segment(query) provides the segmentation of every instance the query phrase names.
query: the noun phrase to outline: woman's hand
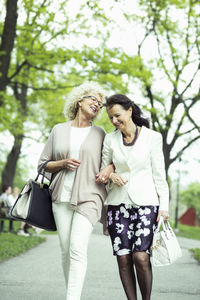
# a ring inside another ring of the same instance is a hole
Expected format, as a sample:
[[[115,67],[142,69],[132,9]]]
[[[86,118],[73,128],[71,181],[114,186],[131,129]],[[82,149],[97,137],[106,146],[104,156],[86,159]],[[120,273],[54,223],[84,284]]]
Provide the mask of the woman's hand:
[[[73,171],[74,171],[79,167],[81,162],[78,160],[71,158],[67,159],[65,159],[63,164],[63,168],[66,169]]]
[[[109,177],[110,180],[115,184],[120,187],[121,186],[122,186],[128,182],[128,180],[123,179],[119,174],[115,173],[111,173]]]
[[[168,221],[169,219],[169,212],[164,210],[159,210],[157,218],[156,222],[157,221],[158,222],[160,218],[160,216],[163,216],[164,221]]]
[[[111,164],[107,166],[100,170],[100,171],[96,176],[96,182],[99,183],[107,183],[110,175],[113,171],[114,173],[114,166],[115,165]]]

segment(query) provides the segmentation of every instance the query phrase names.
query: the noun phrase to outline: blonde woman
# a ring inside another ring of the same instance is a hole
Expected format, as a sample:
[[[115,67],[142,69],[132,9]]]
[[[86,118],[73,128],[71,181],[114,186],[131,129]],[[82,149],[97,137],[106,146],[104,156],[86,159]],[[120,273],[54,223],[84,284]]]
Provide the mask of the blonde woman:
[[[64,110],[64,114],[69,121],[55,126],[52,131],[45,146],[40,158],[38,168],[46,161],[50,160],[47,165],[46,171],[52,174],[52,179],[50,187],[53,203],[53,211],[58,232],[62,256],[62,263],[66,282],[67,292],[66,300],[78,300],[80,299],[87,266],[87,252],[88,244],[94,225],[101,217],[103,205],[106,195],[105,185],[95,182],[95,176],[99,171],[101,164],[101,152],[105,133],[103,129],[94,125],[92,122],[99,112],[103,104],[104,97],[104,93],[98,84],[90,82],[86,82],[80,86],[76,87],[68,97]],[[108,167],[104,174],[104,179],[107,179],[112,169]]]

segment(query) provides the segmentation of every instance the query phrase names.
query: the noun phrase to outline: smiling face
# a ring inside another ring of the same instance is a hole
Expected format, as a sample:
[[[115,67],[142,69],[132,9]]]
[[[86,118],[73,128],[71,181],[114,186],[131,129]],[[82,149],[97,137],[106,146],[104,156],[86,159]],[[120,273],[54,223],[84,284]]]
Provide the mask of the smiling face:
[[[92,95],[85,96],[81,99],[83,100],[79,102],[79,108],[84,115],[86,115],[88,119],[93,119],[97,114],[102,106],[102,99],[99,94],[96,94]]]
[[[123,106],[119,105],[120,104],[116,104],[109,108],[109,106],[107,109],[108,115],[110,119],[110,120],[114,126],[118,129],[123,132],[125,130],[126,130],[132,121],[131,117],[132,113],[132,109],[131,107],[127,110],[124,109]]]

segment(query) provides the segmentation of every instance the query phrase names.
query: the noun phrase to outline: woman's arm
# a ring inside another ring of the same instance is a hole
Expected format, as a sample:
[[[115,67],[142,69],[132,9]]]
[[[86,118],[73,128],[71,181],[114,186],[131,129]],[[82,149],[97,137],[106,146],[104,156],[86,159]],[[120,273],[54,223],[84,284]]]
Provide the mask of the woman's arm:
[[[38,166],[38,170],[40,170],[41,166],[47,161],[49,161],[46,166],[46,170],[44,170],[48,173],[54,173],[59,171],[63,169],[67,169],[72,171],[77,169],[79,166],[81,162],[78,160],[71,158],[55,161],[53,156],[54,136],[55,127],[54,127],[51,132],[47,141],[45,145],[39,160]],[[45,174],[48,176],[47,177],[51,178],[51,175]]]
[[[100,172],[96,175],[96,182],[101,183],[107,183],[110,178],[111,174],[114,174],[115,170],[115,167],[112,161],[113,157],[113,151],[111,147],[111,137],[108,133],[108,135],[106,135],[104,140],[102,152],[102,159],[101,168]]]
[[[50,173],[54,173],[59,171],[63,169],[67,169],[73,171],[77,169],[80,165],[81,162],[78,160],[71,158],[67,159],[65,159],[56,161],[52,161],[48,162],[46,167],[46,171]]]
[[[119,174],[115,173],[115,167],[112,161],[113,151],[111,147],[111,143],[110,136],[108,135],[106,135],[103,146],[102,155],[102,161],[101,168],[100,172],[96,175],[96,182],[101,183],[107,183],[109,179],[115,184],[118,186],[121,186],[127,183],[127,180],[124,180]]]
[[[102,169],[100,171],[97,175],[96,173],[96,182],[99,183],[107,183],[109,179],[111,173],[113,173],[115,169],[113,164],[112,163]]]
[[[110,175],[114,170],[114,166],[112,162],[112,150],[110,146],[110,140],[109,135],[106,135],[104,139],[102,153],[102,160],[100,172],[97,174],[96,175],[96,182],[99,183],[107,183],[108,180]]]

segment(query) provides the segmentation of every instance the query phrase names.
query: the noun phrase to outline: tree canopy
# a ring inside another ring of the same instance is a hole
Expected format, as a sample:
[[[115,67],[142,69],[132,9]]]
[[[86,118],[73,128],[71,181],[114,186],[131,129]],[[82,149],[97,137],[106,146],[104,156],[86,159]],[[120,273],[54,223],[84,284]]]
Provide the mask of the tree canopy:
[[[147,1],[138,0],[133,3],[129,0],[109,1],[82,1],[80,7],[73,13],[69,14],[72,1],[59,0],[55,2],[48,0],[7,0],[2,6],[3,13],[0,22],[0,131],[8,130],[14,136],[14,143],[5,163],[2,173],[2,181],[12,184],[18,159],[19,159],[24,139],[28,136],[34,137],[33,125],[42,132],[41,137],[46,138],[53,125],[64,120],[62,113],[63,105],[67,95],[73,87],[80,84],[85,80],[94,80],[103,85],[109,95],[113,93],[126,93],[150,115],[152,128],[162,133],[167,174],[171,165],[196,141],[200,139],[200,122],[196,115],[200,98],[200,62],[198,1],[190,0],[151,0]],[[104,111],[97,123],[108,131],[113,130]],[[122,47],[122,39],[125,33],[123,26],[130,32],[127,36],[128,51]],[[113,42],[113,37],[117,31],[119,37]],[[136,90],[140,96],[135,99]]]
[[[198,216],[200,216],[200,183],[196,182],[192,183],[186,188],[188,189],[183,190],[180,194],[180,200],[188,206],[186,207],[191,207],[195,208],[196,211]]]

